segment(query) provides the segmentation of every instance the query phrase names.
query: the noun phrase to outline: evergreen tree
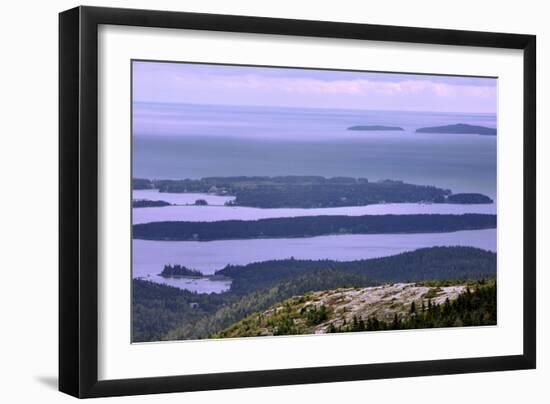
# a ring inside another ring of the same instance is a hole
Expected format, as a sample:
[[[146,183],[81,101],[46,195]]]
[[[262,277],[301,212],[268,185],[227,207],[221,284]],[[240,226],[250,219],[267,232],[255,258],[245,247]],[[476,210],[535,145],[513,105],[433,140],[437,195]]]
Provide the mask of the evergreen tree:
[[[354,314],[353,319],[353,324],[352,326],[353,330],[358,330],[358,320],[356,316]]]
[[[361,318],[359,321],[359,326],[361,330],[361,331],[365,330],[365,323],[363,319]]]
[[[394,315],[394,318],[392,324],[392,329],[394,330],[398,330],[400,325],[399,317],[398,316],[396,312]]]

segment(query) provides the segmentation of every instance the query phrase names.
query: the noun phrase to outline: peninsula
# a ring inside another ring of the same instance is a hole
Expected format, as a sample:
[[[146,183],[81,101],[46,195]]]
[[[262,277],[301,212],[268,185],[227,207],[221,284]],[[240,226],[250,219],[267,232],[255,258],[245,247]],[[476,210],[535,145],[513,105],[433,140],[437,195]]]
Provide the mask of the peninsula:
[[[159,180],[133,179],[134,189],[158,189],[160,193],[205,193],[221,196],[235,196],[233,200],[226,202],[227,206],[240,206],[262,208],[327,208],[351,206],[362,206],[386,203],[492,203],[491,199],[481,194],[458,197],[452,197],[451,190],[428,185],[416,185],[397,180],[388,180],[370,181],[364,177],[356,178],[343,176],[327,178],[320,176],[235,176],[231,177],[207,177],[199,179]],[[194,204],[200,206],[208,204],[205,199],[198,199]]]
[[[353,216],[306,216],[283,218],[274,218],[254,220],[226,220],[211,222],[168,221],[137,224],[133,226],[133,239],[173,241],[203,241],[272,238],[291,238],[312,237],[326,235],[359,234],[435,233],[452,232],[462,230],[476,230],[496,228],[496,215],[482,214],[465,214],[461,215],[443,214],[413,214],[409,215],[377,215]]]

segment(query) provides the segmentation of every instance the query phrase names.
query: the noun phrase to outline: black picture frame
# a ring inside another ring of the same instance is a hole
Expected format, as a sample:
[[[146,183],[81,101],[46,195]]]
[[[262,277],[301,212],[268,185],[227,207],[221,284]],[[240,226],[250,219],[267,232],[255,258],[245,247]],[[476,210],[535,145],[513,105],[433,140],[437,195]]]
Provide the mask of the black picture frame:
[[[175,392],[389,378],[525,369],[536,368],[536,152],[536,37],[532,35],[463,31],[271,18],[92,7],[76,7],[59,15],[59,247],[59,391],[81,398]],[[523,287],[523,355],[490,357],[289,369],[99,381],[98,375],[98,163],[98,29],[99,24],[167,28],[381,41],[518,49],[524,52],[523,100],[524,160],[523,164],[524,238]]]

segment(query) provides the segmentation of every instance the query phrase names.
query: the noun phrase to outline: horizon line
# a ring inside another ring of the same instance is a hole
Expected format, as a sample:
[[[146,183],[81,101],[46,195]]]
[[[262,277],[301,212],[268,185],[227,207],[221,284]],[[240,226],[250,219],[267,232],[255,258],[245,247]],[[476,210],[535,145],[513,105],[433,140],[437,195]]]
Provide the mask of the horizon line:
[[[371,109],[349,108],[327,107],[314,107],[306,106],[302,107],[294,106],[270,105],[233,104],[198,103],[185,102],[155,101],[133,100],[132,99],[131,104],[138,103],[181,105],[205,106],[224,107],[245,107],[268,108],[295,109],[331,110],[352,111],[386,112],[407,112],[430,113],[480,114],[488,114],[497,115],[497,111],[491,112],[453,111],[414,110],[406,110],[384,109]]]

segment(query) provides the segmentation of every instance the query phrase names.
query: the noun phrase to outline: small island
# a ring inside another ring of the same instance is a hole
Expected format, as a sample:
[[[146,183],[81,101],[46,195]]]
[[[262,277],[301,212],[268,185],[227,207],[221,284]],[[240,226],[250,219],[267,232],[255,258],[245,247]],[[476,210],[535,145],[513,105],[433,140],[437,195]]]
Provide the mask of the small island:
[[[440,126],[432,127],[428,127],[420,128],[415,131],[418,133],[427,133],[450,134],[472,134],[492,136],[496,136],[496,129],[488,127],[473,125],[459,123],[457,124]]]
[[[140,200],[133,200],[132,203],[132,207],[135,208],[158,207],[170,206],[171,204],[165,201],[159,200],[147,200],[144,199]]]
[[[171,265],[167,264],[169,265],[165,265],[163,271],[158,275],[164,277],[179,277],[198,278],[202,278],[203,274],[199,271],[194,269],[191,269],[181,265]]]
[[[204,274],[198,270],[189,268],[179,264],[173,265],[168,264],[164,266],[163,271],[158,275],[165,278],[176,278],[199,279],[204,279],[212,281],[231,281],[231,278],[227,277],[222,273],[218,273],[207,275]]]
[[[208,204],[208,202],[204,199],[199,199],[194,202],[195,207],[196,206],[207,206]]]
[[[477,193],[461,193],[457,194],[452,194],[447,197],[447,203],[456,204],[489,204],[494,203],[492,199],[485,195]]]
[[[401,131],[405,130],[401,127],[395,126],[372,125],[371,125],[355,125],[357,126],[352,126],[347,128],[347,130],[358,131]]]

